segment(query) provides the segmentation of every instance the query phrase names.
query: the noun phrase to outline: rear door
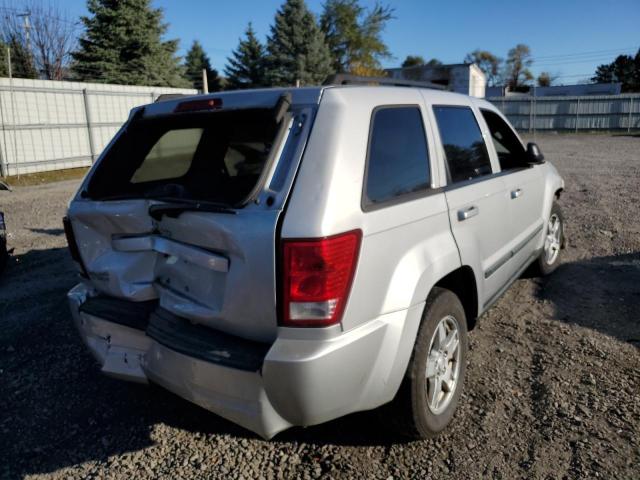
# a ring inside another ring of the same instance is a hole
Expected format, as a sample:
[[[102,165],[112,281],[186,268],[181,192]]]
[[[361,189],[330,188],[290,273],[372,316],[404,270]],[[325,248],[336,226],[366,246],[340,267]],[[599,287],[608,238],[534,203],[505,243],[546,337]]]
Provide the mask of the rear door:
[[[526,152],[517,135],[502,117],[496,112],[486,109],[480,109],[491,139],[489,146],[490,152],[495,152],[508,192],[509,217],[513,233],[511,248],[513,258],[511,262],[510,269],[515,273],[531,258],[538,240],[542,234],[543,224],[542,214],[544,187],[540,169],[528,164],[525,157]]]
[[[315,107],[307,105],[292,108],[284,116],[276,94],[269,93],[273,98],[269,107],[264,106],[268,99],[260,98],[259,107],[225,109],[215,103],[215,111],[185,111],[176,106],[177,114],[142,116],[128,125],[101,158],[78,196],[71,204],[69,214],[83,262],[91,282],[101,294],[133,301],[157,300],[160,307],[188,320],[253,340],[269,341],[275,338],[277,330],[275,264],[276,227],[301,154]]]
[[[512,234],[506,200],[506,186],[501,176],[496,175],[498,168],[491,160],[474,109],[468,104],[461,103],[457,105],[433,105],[432,110],[441,143],[441,153],[444,157],[447,174],[447,186],[445,190],[451,228],[458,246],[462,263],[472,267],[476,276],[481,306],[487,305],[507,282],[509,277],[505,269],[500,268],[509,258],[509,244]]]

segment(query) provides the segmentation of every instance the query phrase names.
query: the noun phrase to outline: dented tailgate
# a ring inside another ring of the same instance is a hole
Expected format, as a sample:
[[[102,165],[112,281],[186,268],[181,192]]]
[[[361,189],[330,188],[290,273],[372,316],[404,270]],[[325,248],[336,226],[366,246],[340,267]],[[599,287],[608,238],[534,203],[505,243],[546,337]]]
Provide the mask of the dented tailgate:
[[[161,308],[184,319],[247,339],[266,342],[275,339],[277,330],[276,297],[276,233],[279,218],[303,150],[314,110],[314,105],[293,105],[276,130],[273,143],[267,145],[263,132],[246,135],[237,115],[220,121],[192,119],[175,127],[164,117],[160,126],[154,123],[144,124],[145,131],[156,136],[139,142],[137,138],[111,147],[113,160],[106,153],[99,161],[112,163],[102,168],[94,168],[76,198],[71,202],[68,213],[85,271],[92,285],[103,295],[138,302],[157,300]],[[240,206],[238,188],[252,193],[251,201]],[[177,143],[165,141],[170,132],[178,129]],[[100,179],[99,186],[92,191],[92,177]],[[127,165],[122,157],[132,158],[136,166]],[[109,181],[118,176],[126,178],[128,183],[119,180]],[[263,160],[268,171],[258,169]],[[253,180],[260,183],[256,192]],[[267,156],[274,157],[271,163],[266,161]],[[222,205],[226,195],[229,203]],[[169,169],[166,161],[174,162]],[[146,140],[149,146],[140,147]]]

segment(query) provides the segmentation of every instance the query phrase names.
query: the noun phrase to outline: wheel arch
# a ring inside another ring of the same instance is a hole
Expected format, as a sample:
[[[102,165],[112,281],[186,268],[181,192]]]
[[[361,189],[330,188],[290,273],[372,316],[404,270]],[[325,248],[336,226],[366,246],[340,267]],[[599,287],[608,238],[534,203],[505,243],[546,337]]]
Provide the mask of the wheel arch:
[[[462,303],[467,319],[467,326],[469,331],[473,329],[476,325],[479,312],[478,297],[478,291],[475,276],[472,268],[467,265],[463,265],[445,276],[435,283],[434,287],[446,288],[456,294]]]

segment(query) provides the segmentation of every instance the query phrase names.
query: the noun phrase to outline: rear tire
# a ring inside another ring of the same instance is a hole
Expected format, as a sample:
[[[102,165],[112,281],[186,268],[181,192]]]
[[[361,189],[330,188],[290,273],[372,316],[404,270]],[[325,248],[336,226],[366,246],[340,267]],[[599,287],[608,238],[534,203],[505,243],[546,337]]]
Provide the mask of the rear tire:
[[[560,254],[565,242],[564,229],[564,219],[562,211],[558,203],[554,200],[551,210],[549,218],[545,227],[545,238],[543,248],[535,264],[537,273],[541,276],[545,276],[550,274],[560,265]]]
[[[467,323],[463,305],[453,292],[436,286],[428,297],[409,366],[405,378],[393,403],[396,430],[403,435],[415,438],[432,438],[442,431],[452,421],[463,387],[466,365],[467,343]]]

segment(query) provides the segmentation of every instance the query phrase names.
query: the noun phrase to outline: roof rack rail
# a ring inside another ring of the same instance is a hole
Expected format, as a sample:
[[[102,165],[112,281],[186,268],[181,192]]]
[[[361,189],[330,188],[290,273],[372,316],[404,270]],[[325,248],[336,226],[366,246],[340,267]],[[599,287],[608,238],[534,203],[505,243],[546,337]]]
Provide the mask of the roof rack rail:
[[[378,85],[399,86],[403,86],[441,90],[447,90],[444,86],[425,81],[418,81],[385,77],[374,77],[360,76],[348,74],[336,74],[327,78],[323,85]]]

